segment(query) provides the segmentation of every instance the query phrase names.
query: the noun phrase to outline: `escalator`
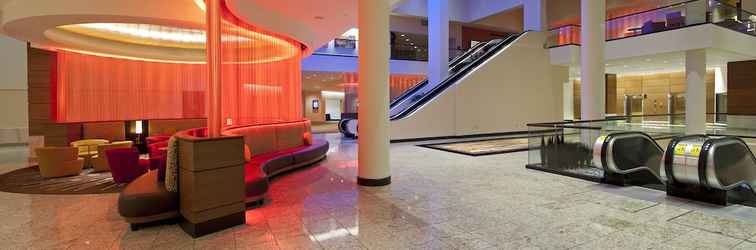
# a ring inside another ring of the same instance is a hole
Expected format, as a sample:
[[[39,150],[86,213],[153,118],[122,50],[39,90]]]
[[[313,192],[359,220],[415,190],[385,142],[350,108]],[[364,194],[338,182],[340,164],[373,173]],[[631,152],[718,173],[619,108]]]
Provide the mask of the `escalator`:
[[[642,132],[619,132],[600,137],[594,144],[594,163],[605,171],[605,182],[611,184],[623,186],[628,185],[633,185],[664,184],[666,180],[665,170],[662,166],[662,159],[664,155],[664,151],[651,136]]]
[[[427,79],[422,81],[405,91],[390,102],[389,118],[392,122],[409,116],[437,97],[447,89],[455,84],[461,79],[470,74],[479,66],[502,50],[506,48],[524,33],[510,35],[507,37],[477,44],[461,55],[452,60],[449,64],[449,74],[447,78],[436,84],[430,83]],[[350,121],[341,121],[345,124],[351,124],[351,126],[340,127],[341,133],[349,138],[353,138],[357,137],[357,123]]]
[[[594,163],[605,170],[605,183],[624,186],[629,185],[645,186],[651,184],[662,184],[668,195],[676,196],[701,201],[722,205],[737,203],[750,206],[756,206],[756,157],[746,143],[740,138],[731,136],[717,137],[702,135],[691,135],[675,137],[664,151],[656,143],[653,138],[642,132],[619,132],[600,137],[594,144]]]
[[[390,108],[394,108],[397,105],[405,100],[406,98],[420,89],[420,88],[427,87],[428,83],[428,79],[424,79],[403,92],[398,96],[392,99],[390,103]],[[487,43],[479,43],[469,49],[459,56],[453,59],[449,64],[449,70],[451,75],[453,69],[455,69],[459,63],[463,61],[463,59],[467,58],[473,51],[476,51],[485,45]]]
[[[680,184],[701,186],[706,188],[727,191],[742,187],[752,191],[756,186],[756,158],[746,143],[740,138],[729,136],[717,138],[711,138],[699,143],[688,143],[684,145],[677,145],[672,153],[668,153],[674,159],[667,165],[673,173],[674,182]]]
[[[458,57],[450,63],[449,76],[442,81],[436,84],[431,83],[425,80],[414,87],[408,90],[391,102],[389,113],[389,117],[392,122],[409,116],[437,97],[447,89],[455,84],[461,79],[473,72],[475,68],[481,65],[488,59],[492,57],[505,48],[524,33],[511,35],[502,39],[497,39],[477,45]]]

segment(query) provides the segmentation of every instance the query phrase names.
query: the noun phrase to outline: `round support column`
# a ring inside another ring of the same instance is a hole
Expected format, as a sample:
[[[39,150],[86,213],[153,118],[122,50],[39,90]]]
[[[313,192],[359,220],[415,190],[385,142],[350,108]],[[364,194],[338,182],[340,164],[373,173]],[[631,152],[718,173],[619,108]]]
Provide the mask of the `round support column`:
[[[389,18],[390,10],[389,1],[359,0],[358,4],[359,52],[359,87],[358,92],[359,104],[358,108],[359,126],[358,149],[358,184],[365,186],[381,186],[390,184],[391,180],[389,158],[389,122],[388,118],[389,104],[389,65],[390,47]]]
[[[685,56],[685,61],[686,81],[687,85],[685,106],[686,104],[686,134],[704,134],[706,129],[706,124],[707,108],[705,74],[706,76],[706,51],[703,49],[686,51]]]
[[[222,125],[221,104],[221,58],[221,0],[206,0],[206,48],[208,75],[207,98],[206,106],[207,122],[209,137],[219,137]]]
[[[591,120],[604,119],[606,112],[605,104],[606,100],[605,66],[604,62],[605,42],[606,0],[581,0],[581,72],[581,120]]]

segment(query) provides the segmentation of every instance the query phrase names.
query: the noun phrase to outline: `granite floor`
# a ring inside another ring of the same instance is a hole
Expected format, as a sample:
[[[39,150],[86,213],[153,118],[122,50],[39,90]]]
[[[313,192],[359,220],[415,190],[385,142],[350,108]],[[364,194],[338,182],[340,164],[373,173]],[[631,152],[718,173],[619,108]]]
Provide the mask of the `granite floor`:
[[[189,238],[177,225],[156,226],[132,232],[119,217],[115,206],[117,195],[33,195],[0,193],[0,249],[448,249],[756,249],[756,209],[737,205],[720,207],[666,197],[663,192],[634,187],[618,188],[526,169],[527,152],[472,157],[404,144],[391,144],[393,184],[387,187],[369,188],[356,186],[356,141],[342,141],[337,134],[322,135],[333,143],[327,160],[313,167],[290,173],[273,180],[270,201],[263,207],[247,211],[247,224],[196,239]],[[0,161],[0,173],[21,167],[25,163]]]

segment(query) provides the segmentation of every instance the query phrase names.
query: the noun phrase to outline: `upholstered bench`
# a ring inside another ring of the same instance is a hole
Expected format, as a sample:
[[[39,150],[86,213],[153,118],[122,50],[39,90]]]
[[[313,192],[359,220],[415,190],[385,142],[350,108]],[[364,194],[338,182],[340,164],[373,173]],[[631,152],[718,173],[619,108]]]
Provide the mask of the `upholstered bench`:
[[[309,145],[305,145],[294,148],[271,152],[253,157],[245,166],[246,203],[256,205],[263,201],[269,188],[269,179],[274,176],[281,173],[315,163],[325,158],[329,147],[329,142],[322,140],[317,140]]]
[[[158,171],[151,171],[130,182],[121,193],[118,200],[118,209],[119,213],[131,226],[132,230],[138,229],[139,225],[151,222],[170,219],[179,217],[179,197],[177,192],[170,192],[166,190],[164,183],[158,179]]]
[[[253,205],[262,203],[269,188],[269,178],[284,172],[312,164],[325,158],[329,147],[328,141],[312,140],[309,121],[294,122],[275,124],[246,126],[226,129],[223,135],[243,135],[245,143],[247,163],[245,167],[245,202]],[[142,224],[179,217],[179,194],[168,192],[163,182],[158,180],[158,171],[152,171],[132,181],[121,193],[118,204],[119,212],[134,230]],[[152,143],[154,151],[160,148],[165,141]],[[154,155],[159,152],[150,152]]]

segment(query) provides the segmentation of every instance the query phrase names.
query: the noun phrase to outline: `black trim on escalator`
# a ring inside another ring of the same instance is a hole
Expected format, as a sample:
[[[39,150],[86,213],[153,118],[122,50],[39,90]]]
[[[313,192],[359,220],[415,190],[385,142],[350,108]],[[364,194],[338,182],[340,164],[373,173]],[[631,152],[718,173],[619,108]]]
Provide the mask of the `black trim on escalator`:
[[[414,112],[448,88],[456,83],[457,81],[471,73],[471,70],[479,66],[484,62],[491,58],[518,38],[522,36],[525,32],[514,35],[511,35],[503,40],[493,48],[485,52],[482,56],[477,58],[468,65],[464,66],[461,70],[452,73],[452,74],[421,97],[421,99],[415,102],[410,106],[394,116],[390,117],[391,121],[401,119]]]
[[[422,87],[428,84],[428,80],[425,79],[408,89],[403,92],[393,100],[390,103],[390,108],[392,108],[403,101],[403,100]],[[486,43],[479,43],[474,46],[461,55],[453,59],[449,64],[449,69],[453,68],[460,62],[469,56],[473,52],[484,45]]]

